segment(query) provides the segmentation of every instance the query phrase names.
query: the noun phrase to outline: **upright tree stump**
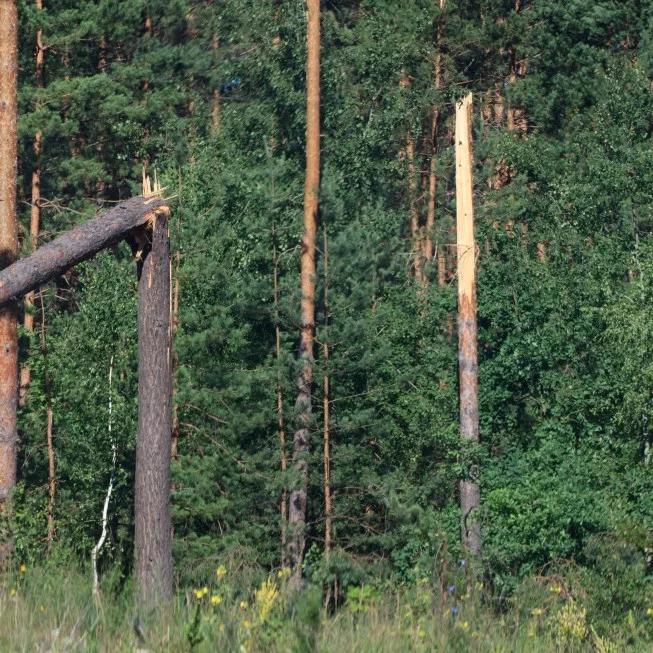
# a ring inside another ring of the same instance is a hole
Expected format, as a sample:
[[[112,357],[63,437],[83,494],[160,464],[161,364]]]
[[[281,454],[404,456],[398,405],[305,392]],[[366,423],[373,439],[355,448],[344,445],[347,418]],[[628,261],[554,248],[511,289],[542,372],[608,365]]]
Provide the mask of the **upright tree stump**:
[[[460,435],[464,442],[479,443],[477,327],[476,282],[476,250],[474,232],[473,180],[472,171],[472,93],[456,103],[456,130],[455,135],[458,286],[458,343],[460,412]],[[481,535],[478,511],[480,504],[480,491],[478,481],[478,469],[475,464],[470,466],[460,484],[460,496],[462,543],[468,553],[475,557],[481,553]]]
[[[170,496],[170,464],[172,425],[171,308],[170,299],[170,248],[168,232],[168,212],[160,210],[154,217],[151,226],[143,227],[148,240],[138,262],[138,335],[139,351],[138,370],[139,392],[139,431],[136,454],[135,501],[135,542],[136,576],[141,600],[149,607],[172,598],[172,576]]]

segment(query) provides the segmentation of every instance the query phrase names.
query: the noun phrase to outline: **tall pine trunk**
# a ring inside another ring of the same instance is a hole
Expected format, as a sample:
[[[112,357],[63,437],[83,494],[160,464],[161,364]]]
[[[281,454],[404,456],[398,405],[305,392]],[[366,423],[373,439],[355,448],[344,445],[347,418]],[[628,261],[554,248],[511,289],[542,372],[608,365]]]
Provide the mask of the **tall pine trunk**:
[[[289,518],[288,561],[291,566],[293,582],[297,586],[301,581],[301,567],[305,545],[306,514],[308,483],[308,463],[312,409],[313,358],[315,301],[316,245],[317,218],[319,203],[320,165],[320,0],[307,0],[308,18],[307,22],[306,113],[306,168],[304,206],[304,225],[301,248],[301,322],[299,352],[301,366],[298,379],[298,392],[296,404],[297,425],[293,441],[293,464],[295,475],[294,486],[289,499]]]
[[[17,34],[18,20],[15,0],[0,0],[0,268],[6,267],[14,261],[18,251],[16,208],[17,141]],[[16,457],[17,435],[16,420],[18,385],[17,332],[17,307],[14,301],[0,308],[0,502],[4,503],[10,495],[16,483]],[[5,542],[0,557],[5,557],[11,545]]]
[[[34,164],[31,181],[30,241],[30,248],[33,252],[37,248],[41,219],[41,159],[43,135],[41,130],[37,129],[33,142]],[[37,89],[41,89],[43,85],[44,50],[42,38],[42,31],[39,27],[36,36],[35,71],[35,81]],[[28,361],[22,367],[20,372],[19,401],[20,406],[26,405],[28,391],[31,380],[31,369]],[[34,328],[34,292],[29,292],[24,299],[24,316],[23,325],[26,332],[31,333]],[[43,0],[36,0],[35,4],[38,11],[43,11]]]
[[[474,218],[472,164],[472,97],[471,93],[456,104],[456,130],[455,134],[458,281],[458,316],[460,419],[460,434],[464,444],[479,442],[478,379],[476,281],[476,250],[474,234]],[[477,515],[480,504],[480,492],[478,482],[478,468],[472,464],[460,482],[461,533],[463,546],[470,555],[479,556],[481,549],[481,533]]]

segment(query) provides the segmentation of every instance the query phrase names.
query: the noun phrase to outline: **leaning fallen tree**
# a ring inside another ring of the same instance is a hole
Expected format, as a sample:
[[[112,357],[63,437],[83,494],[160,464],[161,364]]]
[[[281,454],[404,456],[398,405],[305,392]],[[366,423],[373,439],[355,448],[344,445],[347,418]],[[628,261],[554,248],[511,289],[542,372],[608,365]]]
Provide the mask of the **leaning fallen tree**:
[[[144,195],[122,202],[107,212],[72,229],[0,272],[0,306],[16,300],[23,295],[104,249],[124,239],[129,241],[136,256],[138,280],[139,418],[135,481],[135,574],[141,599],[147,607],[172,598],[171,520],[170,515],[170,464],[172,420],[170,277],[170,253],[168,227],[169,208],[158,190],[149,195],[150,181],[144,177]]]
[[[154,220],[157,212],[167,212],[166,202],[158,197],[139,196],[120,203],[108,211],[74,228],[39,248],[32,254],[17,261],[0,272],[0,306],[27,293],[66,271],[78,263],[91,257],[103,249],[136,235],[141,228]]]

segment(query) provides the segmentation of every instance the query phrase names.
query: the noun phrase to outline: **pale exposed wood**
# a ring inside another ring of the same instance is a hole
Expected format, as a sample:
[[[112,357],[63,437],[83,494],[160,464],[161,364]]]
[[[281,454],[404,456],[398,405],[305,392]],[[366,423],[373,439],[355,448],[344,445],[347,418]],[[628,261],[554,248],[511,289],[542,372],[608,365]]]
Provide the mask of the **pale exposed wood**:
[[[298,381],[298,393],[296,403],[297,426],[293,440],[293,464],[296,474],[296,484],[289,496],[289,522],[288,559],[293,571],[291,580],[295,586],[301,583],[301,564],[304,556],[308,481],[308,458],[310,447],[310,428],[312,412],[313,354],[315,302],[316,243],[317,217],[319,202],[320,166],[320,0],[307,0],[307,56],[306,79],[306,170],[304,204],[304,230],[301,249],[301,322],[299,354],[301,365]]]
[[[17,77],[18,73],[17,40],[18,20],[15,0],[0,0],[0,268],[5,268],[13,263],[18,251],[16,205],[17,145]],[[13,302],[0,309],[0,508],[10,496],[16,481],[16,453],[17,437],[16,420],[18,385],[17,336],[17,306]],[[5,558],[11,547],[11,543],[2,543],[0,557]]]
[[[472,97],[471,92],[456,104],[456,130],[455,134],[456,166],[457,246],[458,276],[458,328],[459,352],[460,431],[463,440],[479,442],[478,383],[476,292],[476,249],[475,245],[472,164]],[[463,546],[472,555],[479,555],[481,548],[481,536],[477,513],[480,505],[480,493],[477,476],[479,471],[471,468],[460,482],[461,527]]]

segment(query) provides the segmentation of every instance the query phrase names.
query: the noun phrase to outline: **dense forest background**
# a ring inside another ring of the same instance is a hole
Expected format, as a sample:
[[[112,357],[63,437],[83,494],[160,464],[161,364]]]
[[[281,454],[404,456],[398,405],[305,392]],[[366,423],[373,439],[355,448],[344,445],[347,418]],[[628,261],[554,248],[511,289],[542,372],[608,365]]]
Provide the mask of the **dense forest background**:
[[[306,576],[352,586],[374,576],[412,582],[445,560],[461,560],[457,482],[472,462],[481,466],[483,569],[498,597],[556,560],[574,560],[591,574],[610,576],[621,563],[645,579],[653,524],[653,481],[649,464],[653,415],[653,156],[652,148],[653,4],[637,0],[456,1],[412,0],[325,0],[322,4],[322,174],[319,235],[317,337]],[[28,252],[32,172],[40,168],[42,243],[113,202],[139,193],[142,170],[156,171],[173,200],[175,339],[175,441],[172,496],[175,564],[180,578],[225,557],[273,568],[281,562],[280,496],[293,479],[280,465],[278,393],[283,397],[283,420],[292,434],[299,325],[299,245],[302,228],[305,108],[305,8],[302,2],[154,0],[45,0],[45,6],[20,2],[20,241]],[[19,415],[20,460],[12,528],[19,558],[87,560],[97,539],[116,440],[118,467],[103,565],[129,574],[132,548],[132,495],[137,406],[135,266],[128,246],[121,246],[51,283],[35,300],[35,331],[21,334],[21,357],[33,369],[29,396]],[[475,201],[477,221],[481,446],[463,449],[459,441],[455,317],[453,108],[456,97],[474,92]],[[334,554],[324,561],[322,376],[329,375]],[[433,253],[416,276],[411,219],[426,227],[430,170],[437,176]],[[47,544],[48,467],[46,437],[48,407],[52,408],[57,469],[54,542]],[[35,47],[40,29],[44,48],[43,78],[35,76]],[[432,138],[433,107],[439,112],[439,128]],[[42,152],[34,154],[35,133],[41,131]],[[436,59],[443,71],[438,84],[433,76]]]

